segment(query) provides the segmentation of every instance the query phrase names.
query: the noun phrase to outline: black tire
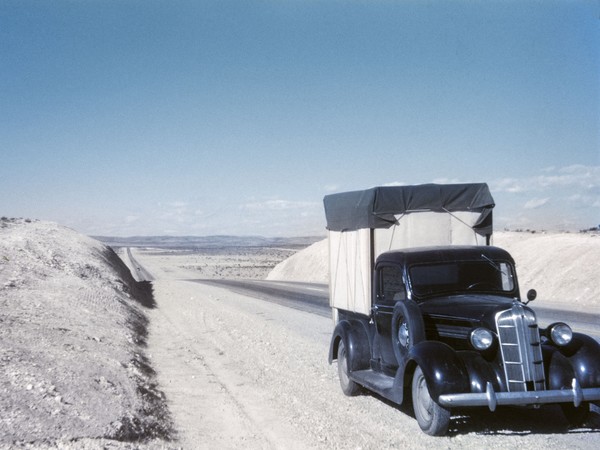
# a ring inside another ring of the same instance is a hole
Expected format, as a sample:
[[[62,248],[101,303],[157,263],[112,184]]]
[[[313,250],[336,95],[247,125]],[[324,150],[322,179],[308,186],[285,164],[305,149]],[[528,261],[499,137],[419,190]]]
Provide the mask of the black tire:
[[[401,365],[407,360],[408,353],[411,347],[424,340],[425,340],[425,328],[421,312],[416,302],[409,300],[404,300],[396,303],[393,314],[392,323],[392,336],[394,353],[396,357],[398,364]]]
[[[420,367],[417,366],[413,375],[412,388],[412,400],[415,417],[421,429],[427,434],[433,436],[442,436],[446,434],[448,430],[451,415],[450,410],[445,408],[434,402],[429,393],[425,378]]]
[[[564,416],[569,423],[573,427],[579,427],[583,425],[589,417],[590,413],[590,407],[589,403],[584,402],[578,407],[576,407],[572,404],[568,403],[564,403],[560,405]]]
[[[343,340],[340,340],[338,347],[337,357],[338,371],[338,375],[340,382],[341,388],[344,394],[348,396],[355,396],[360,392],[361,388],[357,383],[350,379],[349,375],[348,362],[345,346]]]

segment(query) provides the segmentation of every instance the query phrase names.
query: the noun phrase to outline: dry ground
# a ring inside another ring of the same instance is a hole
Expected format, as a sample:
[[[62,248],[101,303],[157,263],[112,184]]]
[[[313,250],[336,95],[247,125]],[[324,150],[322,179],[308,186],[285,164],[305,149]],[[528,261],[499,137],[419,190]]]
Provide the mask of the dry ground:
[[[432,438],[420,432],[409,408],[397,408],[371,395],[348,399],[340,392],[335,365],[329,367],[326,358],[332,324],[330,320],[235,294],[223,289],[185,281],[186,265],[180,261],[177,268],[147,252],[136,252],[136,258],[158,278],[154,283],[158,308],[152,313],[150,347],[160,384],[164,387],[183,447],[230,448],[242,446],[254,448],[423,448],[438,446],[445,448],[596,448],[600,433],[600,420],[595,414],[585,428],[570,430],[557,407],[546,407],[539,410],[504,409],[492,414],[484,409],[455,417],[449,437]],[[305,271],[305,276],[318,269],[314,255],[319,243],[297,255],[312,254],[307,263],[294,265],[295,273]]]
[[[408,407],[399,409],[369,394],[349,399],[340,392],[335,365],[328,366],[326,359],[332,323],[327,319],[185,280],[199,277],[197,268],[218,267],[218,260],[199,259],[198,255],[166,255],[153,252],[134,252],[136,259],[154,274],[152,302],[138,292],[120,262],[101,244],[57,225],[42,222],[2,221],[0,228],[0,360],[0,448],[428,448],[597,448],[600,432],[597,415],[582,429],[570,430],[555,407],[538,410],[505,410],[492,414],[481,409],[472,415],[455,416],[449,437],[431,438],[421,433]],[[263,276],[266,269],[246,263],[257,255],[223,255],[222,263],[231,269],[230,276]],[[563,259],[559,274],[565,273],[574,260]],[[266,254],[263,261],[274,264],[281,255]],[[547,245],[559,245],[560,235]],[[532,247],[539,258],[543,250]]]

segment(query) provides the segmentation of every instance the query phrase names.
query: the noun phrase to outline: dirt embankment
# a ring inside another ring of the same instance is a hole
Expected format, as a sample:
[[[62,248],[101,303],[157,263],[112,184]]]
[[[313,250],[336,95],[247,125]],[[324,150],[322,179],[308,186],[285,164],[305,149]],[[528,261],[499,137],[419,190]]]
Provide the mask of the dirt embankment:
[[[154,373],[145,356],[148,324],[147,310],[154,306],[151,285],[135,282],[118,256],[109,248],[94,240],[52,223],[33,221],[1,219],[0,224],[0,416],[0,446],[58,446],[78,448],[94,445],[103,446],[102,442],[146,440],[153,437],[168,438],[171,432],[171,423],[162,393],[157,389]]]

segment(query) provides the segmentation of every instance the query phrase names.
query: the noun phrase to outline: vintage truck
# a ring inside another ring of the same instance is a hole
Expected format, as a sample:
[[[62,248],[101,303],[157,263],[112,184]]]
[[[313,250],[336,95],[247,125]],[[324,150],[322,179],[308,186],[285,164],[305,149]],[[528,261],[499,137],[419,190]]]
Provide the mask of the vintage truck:
[[[592,404],[600,401],[600,344],[591,337],[573,332],[567,324],[558,321],[540,330],[534,311],[526,305],[536,296],[534,289],[528,292],[526,301],[521,298],[513,258],[505,250],[492,246],[492,212],[494,202],[486,183],[381,187],[324,196],[329,242],[330,300],[335,322],[329,352],[329,364],[336,360],[342,392],[351,397],[366,388],[397,404],[412,401],[414,414],[421,429],[430,436],[447,434],[453,408],[486,406],[493,411],[500,405],[539,406],[543,404],[560,404],[566,418],[575,425],[584,423]]]

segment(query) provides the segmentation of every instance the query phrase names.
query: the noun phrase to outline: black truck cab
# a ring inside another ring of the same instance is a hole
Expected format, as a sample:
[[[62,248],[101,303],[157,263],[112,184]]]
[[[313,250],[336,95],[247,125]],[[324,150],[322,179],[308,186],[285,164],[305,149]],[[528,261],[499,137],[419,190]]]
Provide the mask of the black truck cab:
[[[337,358],[342,390],[348,395],[353,395],[366,388],[400,404],[411,396],[417,420],[424,432],[433,435],[446,434],[452,407],[487,406],[493,411],[499,405],[538,405],[548,403],[560,403],[568,419],[575,423],[583,422],[589,410],[589,403],[600,401],[600,345],[588,336],[575,333],[564,323],[556,323],[540,331],[534,311],[521,300],[513,258],[505,250],[490,246],[451,246],[418,248],[385,252],[378,257],[374,266],[371,315],[341,310],[332,338],[329,355],[330,363]]]

